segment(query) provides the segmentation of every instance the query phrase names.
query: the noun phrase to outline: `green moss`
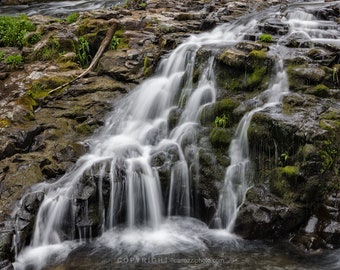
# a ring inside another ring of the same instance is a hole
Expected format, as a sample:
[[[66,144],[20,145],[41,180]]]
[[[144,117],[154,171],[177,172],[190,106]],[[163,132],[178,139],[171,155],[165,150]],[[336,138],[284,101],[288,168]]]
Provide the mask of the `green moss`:
[[[60,44],[57,38],[53,37],[51,37],[47,43],[42,49],[37,52],[35,58],[39,60],[49,61],[50,60],[55,60],[58,58],[61,51],[60,50]]]
[[[152,69],[152,64],[150,63],[148,55],[146,55],[143,62],[143,73],[145,77],[148,76],[152,75],[153,67]]]
[[[75,128],[76,132],[82,134],[80,135],[88,136],[92,134],[95,128],[96,127],[91,126],[87,124],[82,123],[82,124],[77,125]]]
[[[24,95],[26,96],[21,97],[18,101],[19,104],[28,110],[32,112],[36,107],[37,109],[38,104],[37,101],[28,95]]]
[[[249,57],[253,59],[254,60],[264,60],[268,58],[267,53],[263,50],[253,50],[249,53]]]
[[[321,115],[322,119],[331,120],[340,120],[340,112],[338,111],[330,111]]]
[[[338,174],[339,167],[338,169],[336,165],[337,162],[335,161],[339,160],[339,153],[340,151],[339,146],[336,142],[326,140],[323,144],[322,149],[321,151],[320,149],[320,156],[322,160],[322,166],[321,173],[324,173],[328,171],[333,171],[337,176]]]
[[[270,129],[270,124],[268,124],[268,119],[266,115],[259,113],[255,113],[253,116],[250,124],[247,131],[248,139],[251,145],[263,144],[264,141],[266,146],[267,144],[267,147],[273,147],[273,143],[267,143],[273,140],[273,136]]]
[[[239,106],[240,102],[232,98],[225,98],[221,100],[216,102],[214,105],[214,110],[216,114],[230,113],[236,108]]]
[[[19,102],[22,105],[30,111],[32,111],[36,108],[38,107],[39,100],[43,100],[45,97],[49,95],[50,90],[54,89],[68,81],[68,78],[64,77],[45,77],[40,79],[33,82],[31,86],[29,86],[25,96],[22,97]]]
[[[70,24],[76,22],[79,16],[79,13],[75,12],[70,13],[68,16],[67,16],[65,20],[67,24]]]
[[[115,35],[118,39],[119,37],[119,43],[116,49],[128,49],[129,47],[129,38],[126,36],[125,31],[124,29],[118,29],[115,33]]]
[[[316,85],[313,89],[311,93],[312,94],[316,96],[326,98],[324,97],[329,97],[330,95],[330,91],[328,87],[323,84],[319,84],[317,85]]]
[[[321,119],[319,123],[320,127],[323,129],[328,131],[331,136],[335,139],[337,138],[340,139],[339,135],[340,127],[340,120],[335,120]]]
[[[272,35],[268,34],[262,34],[259,36],[259,40],[262,42],[269,43],[273,42],[273,39]]]
[[[289,168],[294,166],[287,166],[284,168],[278,168],[275,170],[273,172],[270,179],[270,188],[272,193],[278,196],[283,199],[286,203],[291,203],[295,201],[297,199],[297,195],[295,191],[297,190],[297,183],[292,183],[292,179],[288,178],[293,176],[295,177],[297,172],[295,168]],[[287,176],[291,173],[293,175]]]
[[[221,148],[225,149],[229,146],[232,139],[232,135],[231,132],[223,128],[218,127],[214,127],[216,128],[213,128],[209,136],[210,141],[213,146],[217,148]]]
[[[282,170],[283,175],[285,175],[285,176],[290,178],[291,177],[295,177],[299,174],[299,170],[298,167],[294,166],[285,166]]]
[[[80,66],[76,63],[72,61],[68,61],[64,62],[59,62],[58,65],[62,70],[69,70],[78,69],[79,67]]]
[[[10,124],[11,123],[9,119],[2,118],[1,120],[0,118],[0,128],[7,128]]]
[[[267,71],[266,67],[258,67],[258,68],[254,70],[254,72],[250,74],[250,75],[246,80],[246,87],[251,90],[261,84],[262,81]]]
[[[212,105],[210,106],[206,106],[202,111],[200,115],[200,121],[202,125],[211,126],[213,125],[215,120],[216,120],[216,117],[223,117],[224,114],[228,120],[226,124],[226,127],[230,127],[236,121],[238,121],[233,114],[234,109],[238,107],[240,103],[236,100],[232,98],[225,98],[221,100],[216,102]]]
[[[271,71],[274,65],[274,59],[268,56],[266,50],[262,50],[253,50],[247,54],[246,53],[233,50],[226,50],[219,58],[216,67],[216,80],[218,85],[232,92],[251,91],[260,91],[264,90],[268,87]]]

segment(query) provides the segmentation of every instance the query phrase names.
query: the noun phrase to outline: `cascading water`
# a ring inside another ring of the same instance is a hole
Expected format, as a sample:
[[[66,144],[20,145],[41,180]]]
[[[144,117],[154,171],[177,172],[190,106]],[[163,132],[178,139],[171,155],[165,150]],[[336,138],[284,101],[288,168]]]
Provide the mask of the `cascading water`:
[[[44,1],[43,3],[39,1],[34,1],[24,4],[10,5],[12,4],[6,5],[0,2],[0,14],[5,15],[12,15],[25,14],[29,16],[40,14],[46,15],[61,16],[69,14],[73,12],[82,12],[82,11],[107,8],[120,4],[125,2],[121,0],[115,0],[111,1],[105,0],[100,1],[94,0],[73,0],[71,1]]]
[[[215,218],[215,225],[221,228],[226,228],[227,231],[232,232],[237,213],[237,209],[241,204],[243,200],[243,197],[251,181],[251,173],[249,153],[247,133],[253,115],[257,112],[269,107],[273,107],[281,102],[283,97],[288,93],[289,89],[288,87],[287,76],[285,72],[282,59],[280,59],[277,64],[276,71],[276,76],[271,86],[258,97],[264,104],[258,107],[245,114],[239,123],[229,149],[229,155],[231,159],[231,163],[227,168],[224,181],[224,185],[220,194],[219,202]]]
[[[228,151],[230,163],[225,173],[224,184],[220,193],[217,210],[214,219],[215,226],[223,230],[209,230],[206,224],[189,217],[195,216],[194,194],[193,189],[199,180],[198,140],[200,127],[199,119],[201,111],[207,106],[216,101],[217,91],[214,72],[214,56],[209,57],[197,82],[193,80],[195,63],[198,50],[205,46],[226,47],[234,45],[241,40],[249,33],[254,33],[258,21],[257,16],[253,15],[233,23],[220,26],[211,32],[191,37],[161,62],[155,76],[145,81],[123,100],[107,120],[100,134],[88,141],[90,148],[89,153],[80,158],[74,168],[53,184],[44,183],[36,186],[31,191],[44,191],[46,195],[36,219],[35,229],[30,246],[23,249],[14,265],[16,269],[40,269],[47,265],[64,259],[69,253],[83,243],[74,239],[84,239],[92,237],[92,227],[96,225],[100,235],[93,245],[99,250],[101,246],[106,246],[119,254],[140,255],[150,254],[154,255],[193,252],[201,252],[207,249],[207,243],[223,241],[236,241],[236,236],[231,235],[239,206],[251,181],[252,174],[248,147],[247,132],[252,116],[259,111],[277,106],[288,91],[288,85],[280,50],[272,46],[271,51],[277,59],[275,76],[268,89],[255,98],[258,106],[245,114],[239,123]],[[165,190],[160,176],[161,172],[157,166],[151,165],[156,153],[167,157],[169,171]],[[289,34],[300,30],[301,21],[314,19],[291,12],[286,17],[291,28]],[[96,197],[97,207],[88,204],[92,197]],[[273,12],[269,10],[261,15],[268,16]],[[170,121],[175,115],[176,121]],[[40,260],[35,260],[38,253]]]

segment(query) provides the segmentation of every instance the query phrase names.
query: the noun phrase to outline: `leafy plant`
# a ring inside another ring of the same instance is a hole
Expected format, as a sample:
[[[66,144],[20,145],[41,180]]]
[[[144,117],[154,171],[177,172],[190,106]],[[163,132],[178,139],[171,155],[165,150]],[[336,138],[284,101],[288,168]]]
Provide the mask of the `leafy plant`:
[[[20,47],[24,46],[24,37],[28,31],[29,32],[33,31],[36,29],[35,25],[31,23],[25,14],[18,17],[0,16],[0,46],[11,47]]]
[[[85,37],[80,37],[79,40],[79,42],[77,50],[77,56],[82,67],[84,67],[88,66],[90,59],[91,59],[90,52],[89,44]]]
[[[270,43],[274,41],[273,40],[272,35],[268,34],[262,34],[259,36],[259,40],[266,43]]]
[[[227,116],[224,113],[222,117],[217,116],[215,119],[214,123],[215,127],[220,127],[224,128],[226,127],[229,120]]]
[[[57,38],[55,37],[51,37],[48,42],[47,46],[44,47],[40,54],[40,59],[47,61],[48,60],[53,60],[59,53],[60,48],[60,44]]]
[[[66,18],[66,23],[69,24],[76,22],[79,16],[79,14],[75,12],[73,12],[69,14]]]
[[[110,49],[114,50],[117,49],[117,48],[120,43],[120,38],[115,35],[114,35],[111,40],[110,45]]]
[[[286,166],[289,156],[288,152],[286,152],[282,154],[278,157],[278,162],[279,166]]]
[[[26,39],[27,43],[30,44],[35,44],[40,41],[42,37],[40,33],[35,33],[31,35],[29,35]]]
[[[147,6],[148,5],[144,2],[143,1],[140,5],[140,8],[145,10]]]
[[[5,63],[9,65],[13,68],[15,68],[22,64],[23,62],[23,57],[20,55],[11,55],[7,57],[6,57],[4,61],[5,61]]]

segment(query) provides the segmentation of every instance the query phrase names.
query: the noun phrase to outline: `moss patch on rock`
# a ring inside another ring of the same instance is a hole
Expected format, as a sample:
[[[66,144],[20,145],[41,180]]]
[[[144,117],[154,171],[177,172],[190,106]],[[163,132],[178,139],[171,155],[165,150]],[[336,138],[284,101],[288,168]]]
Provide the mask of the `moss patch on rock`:
[[[214,127],[216,128],[213,128],[209,136],[210,141],[213,146],[217,148],[223,149],[227,149],[228,145],[229,146],[232,139],[232,133],[227,129],[222,128],[218,127]]]
[[[248,92],[260,90],[264,90],[268,85],[270,76],[274,61],[267,53],[265,50],[253,50],[248,53],[242,52],[235,50],[228,49],[220,55],[217,60],[218,61],[217,70],[217,82],[219,86],[233,92],[239,92],[244,91]]]
[[[224,114],[228,120],[226,127],[229,127],[240,119],[233,114],[234,109],[236,109],[239,105],[240,104],[236,99],[232,98],[224,98],[209,106],[206,106],[202,111],[200,115],[200,121],[202,125],[213,127],[216,117],[222,117]]]

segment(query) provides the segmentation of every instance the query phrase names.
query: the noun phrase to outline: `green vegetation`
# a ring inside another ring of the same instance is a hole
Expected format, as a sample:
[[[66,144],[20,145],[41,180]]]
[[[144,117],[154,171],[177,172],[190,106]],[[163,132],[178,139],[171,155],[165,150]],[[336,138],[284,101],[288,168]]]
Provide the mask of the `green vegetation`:
[[[232,135],[230,131],[224,128],[216,127],[214,127],[209,136],[210,141],[211,143],[215,148],[226,149],[229,145],[232,139]]]
[[[85,37],[80,37],[79,40],[79,42],[77,50],[77,56],[79,60],[81,66],[84,67],[88,66],[91,59],[89,44],[89,43]]]
[[[34,33],[26,38],[26,42],[29,44],[35,44],[40,41],[42,37],[40,33]]]
[[[57,38],[55,37],[51,37],[48,42],[48,43],[42,50],[38,52],[37,58],[43,60],[47,61],[49,60],[53,60],[57,57],[59,56],[60,46],[60,44]]]
[[[289,156],[288,152],[286,152],[282,154],[278,157],[278,164],[281,166],[285,166],[287,163]]]
[[[339,155],[339,151],[340,152],[337,144],[333,143],[332,141],[328,141],[326,140],[323,145],[323,149],[321,151],[320,149],[320,154],[322,161],[322,168],[321,173],[324,173],[333,169],[336,175],[338,174],[338,168],[336,168],[336,161]]]
[[[330,91],[328,87],[326,85],[322,84],[319,84],[315,86],[312,91],[312,94],[319,97],[328,97],[330,95]]]
[[[65,20],[67,24],[70,24],[76,22],[79,16],[79,14],[75,12],[70,13],[68,16],[67,16]]]
[[[127,7],[125,8],[132,9],[146,9],[147,5],[145,1],[143,0],[126,0],[125,6]]]
[[[215,119],[214,124],[215,127],[227,128],[226,127],[229,122],[229,119],[224,113],[222,117],[217,116]]]
[[[285,175],[287,177],[294,177],[298,175],[299,171],[297,167],[295,166],[285,166],[282,170],[283,175]]]
[[[262,42],[269,43],[273,42],[273,40],[272,35],[268,34],[262,34],[259,36],[259,40]]]
[[[23,15],[18,17],[0,16],[0,46],[7,47],[23,47],[25,44],[24,38],[27,32],[35,31],[36,28],[35,25],[30,22],[27,16]]]
[[[225,128],[226,127],[231,127],[234,122],[238,120],[233,114],[233,110],[238,107],[239,103],[237,100],[230,98],[225,98],[210,106],[206,106],[202,111],[200,115],[200,121],[202,125],[209,126],[215,125],[216,128],[216,124],[215,122],[218,117],[223,119],[223,116],[225,116],[226,124]]]
[[[93,134],[94,129],[96,128],[95,126],[91,126],[87,124],[83,123],[81,124],[80,124],[75,127],[76,131],[77,132],[85,136],[89,136],[89,135]]]
[[[117,49],[119,44],[120,44],[120,38],[115,35],[112,37],[112,39],[109,46],[111,50],[113,50]]]
[[[297,195],[295,191],[298,186],[298,177],[299,171],[297,167],[293,166],[287,166],[283,168],[280,167],[275,170],[274,170],[270,180],[270,188],[273,193],[282,198],[285,202],[290,203],[291,203],[297,199]]]
[[[248,54],[235,52],[228,50],[223,53],[219,58],[220,62],[216,74],[217,84],[224,88],[233,92],[251,92],[264,90],[268,85],[270,77],[270,72],[274,63],[273,58],[268,56],[265,49],[263,50],[253,50]]]
[[[11,68],[16,68],[22,64],[23,62],[23,57],[20,55],[10,55],[4,59],[4,61],[6,64],[11,66]]]
[[[32,84],[31,88],[27,93],[27,95],[36,100],[44,97],[48,95],[49,90],[44,89],[44,86],[41,84],[36,82]]]
[[[147,6],[148,5],[144,2],[143,1],[140,5],[140,8],[145,10]]]

